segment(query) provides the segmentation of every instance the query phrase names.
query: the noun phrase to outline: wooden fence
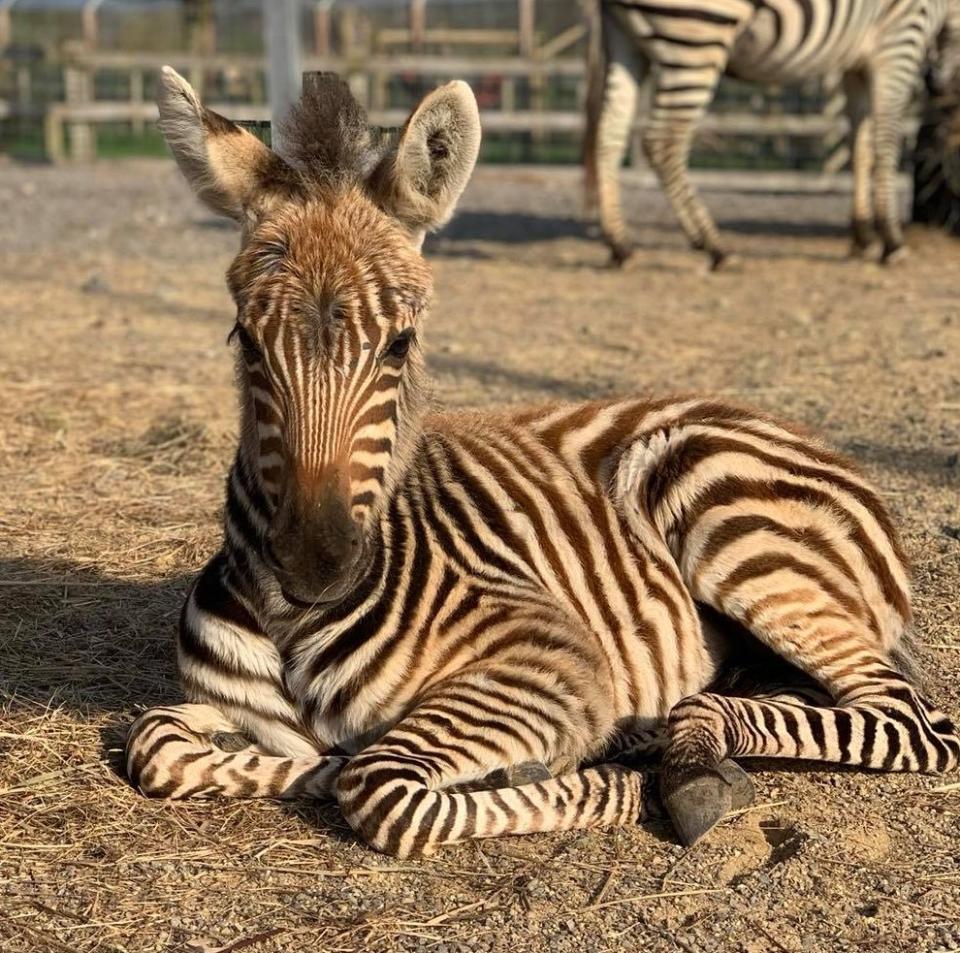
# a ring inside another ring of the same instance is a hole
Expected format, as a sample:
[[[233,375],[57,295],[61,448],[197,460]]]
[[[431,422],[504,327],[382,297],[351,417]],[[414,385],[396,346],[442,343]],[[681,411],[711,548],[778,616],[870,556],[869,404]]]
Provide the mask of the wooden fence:
[[[306,57],[304,70],[333,70],[346,78],[357,98],[367,107],[373,126],[398,127],[406,117],[406,109],[391,108],[388,93],[392,80],[420,77],[432,85],[454,77],[480,81],[495,88],[494,105],[482,109],[482,122],[487,133],[522,132],[534,134],[579,133],[583,126],[583,104],[586,79],[583,58],[538,56],[536,49],[533,56],[510,56],[377,54],[361,59],[346,57]],[[180,52],[160,54],[101,51],[74,46],[68,50],[64,68],[65,102],[49,104],[45,117],[46,152],[53,161],[93,159],[95,152],[95,128],[98,124],[122,122],[139,126],[157,119],[156,105],[144,99],[145,77],[167,63],[182,72],[202,95],[205,81],[218,74],[247,78],[240,84],[255,93],[249,102],[211,102],[210,107],[236,120],[266,121],[271,117],[260,79],[267,65],[262,57],[215,54],[203,56]],[[726,135],[811,138],[841,143],[847,122],[839,110],[815,114],[728,112],[708,114],[702,127],[705,132]],[[577,109],[558,111],[544,106],[546,83],[562,76],[576,85]],[[98,100],[93,96],[97,71],[127,75],[129,95],[126,100]],[[528,108],[516,109],[518,82],[530,89]]]
[[[354,7],[343,5],[332,21],[330,0],[315,3],[311,53],[303,58],[304,70],[333,70],[345,77],[375,126],[394,128],[404,121],[409,104],[390,94],[403,86],[432,85],[454,77],[468,80],[480,91],[483,128],[490,134],[525,133],[538,142],[556,133],[572,138],[582,132],[586,79],[583,47],[587,29],[585,22],[563,24],[550,37],[536,29],[535,0],[517,0],[515,29],[430,28],[426,20],[427,0],[409,0],[408,27],[372,29]],[[51,161],[86,161],[96,157],[96,128],[122,122],[140,133],[158,117],[151,93],[151,79],[166,62],[181,71],[214,109],[236,120],[265,121],[270,119],[265,83],[267,64],[264,56],[219,53],[208,48],[164,53],[115,51],[98,48],[95,16],[99,0],[85,0],[84,39],[66,43],[61,52],[63,99],[42,106],[44,148]],[[842,94],[836,81],[829,86],[821,112],[787,112],[775,99],[769,111],[711,111],[701,127],[707,135],[750,137],[789,143],[796,139],[816,143],[825,159],[823,172],[837,173],[847,162]],[[29,70],[18,66],[16,92],[0,105],[0,117],[37,115],[39,105],[31,100]],[[97,98],[98,78],[109,75],[123,92],[123,98]],[[217,99],[227,82],[242,93],[226,102]],[[639,155],[639,140],[633,135],[634,159]],[[0,0],[0,9],[11,6],[15,0]]]

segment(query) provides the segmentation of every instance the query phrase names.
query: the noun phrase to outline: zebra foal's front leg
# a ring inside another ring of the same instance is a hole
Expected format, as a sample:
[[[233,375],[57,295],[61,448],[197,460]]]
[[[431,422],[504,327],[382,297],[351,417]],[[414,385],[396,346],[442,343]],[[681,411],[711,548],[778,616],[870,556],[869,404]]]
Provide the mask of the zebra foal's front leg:
[[[432,852],[436,847],[469,839],[635,823],[646,814],[649,786],[643,774],[610,764],[579,771],[568,769],[583,756],[562,721],[574,699],[551,699],[551,688],[525,676],[489,671],[445,685],[422,702],[380,741],[353,757],[341,773],[336,786],[337,798],[346,821],[366,842],[379,851],[402,858]],[[519,765],[549,765],[558,775],[515,786],[475,791],[451,790]]]
[[[269,754],[247,741],[240,728],[212,706],[203,704],[184,704],[176,706],[150,709],[138,718],[130,728],[126,744],[125,760],[128,777],[135,788],[148,797],[178,799],[224,796],[229,797],[327,797],[332,794],[336,778],[348,758],[338,756],[286,757]]]
[[[226,557],[220,553],[209,562],[190,591],[181,616],[177,647],[178,675],[191,704],[151,709],[137,719],[128,733],[126,752],[127,774],[135,787],[148,796],[166,798],[225,796],[262,797],[329,796],[344,758],[322,756],[321,741],[306,733],[283,688],[281,661],[275,645],[262,631],[236,595]],[[262,746],[251,744],[251,736]]]

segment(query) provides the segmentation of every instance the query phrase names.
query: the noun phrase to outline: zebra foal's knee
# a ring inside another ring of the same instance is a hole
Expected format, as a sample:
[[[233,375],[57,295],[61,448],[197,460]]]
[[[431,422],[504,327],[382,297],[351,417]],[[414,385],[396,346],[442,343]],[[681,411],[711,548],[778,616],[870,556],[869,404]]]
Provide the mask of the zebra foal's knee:
[[[164,797],[166,786],[165,773],[158,761],[171,742],[182,741],[184,737],[184,726],[171,709],[151,709],[139,716],[128,729],[125,745],[125,766],[128,779],[135,790],[148,797]]]
[[[335,785],[335,796],[342,815],[352,830],[367,844],[382,853],[397,857],[407,857],[426,852],[430,847],[419,833],[421,826],[429,833],[429,819],[418,810],[424,798],[440,796],[428,788],[428,771],[414,764],[391,764],[365,759],[360,755],[348,763],[341,771]],[[414,822],[418,815],[421,823],[414,830]],[[437,807],[427,814],[435,815]]]

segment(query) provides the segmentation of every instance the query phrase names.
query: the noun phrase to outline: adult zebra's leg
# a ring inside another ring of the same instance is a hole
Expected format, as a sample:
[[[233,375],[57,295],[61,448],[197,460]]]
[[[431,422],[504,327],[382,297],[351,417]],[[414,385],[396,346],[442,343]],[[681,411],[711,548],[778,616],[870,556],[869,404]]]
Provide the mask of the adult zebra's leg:
[[[874,202],[876,223],[883,245],[881,260],[885,263],[893,263],[906,255],[897,205],[896,176],[902,149],[902,125],[919,72],[918,49],[902,43],[898,51],[891,51],[872,65],[872,126],[874,159],[873,174]]]
[[[582,729],[571,734],[565,718],[582,704],[582,699],[567,696],[555,683],[533,671],[524,674],[511,670],[488,670],[441,686],[377,743],[354,756],[337,781],[337,797],[346,821],[375,849],[401,858],[431,851],[439,846],[468,839],[633,823],[645,815],[649,790],[644,774],[612,765],[570,771],[582,758],[586,735]],[[533,762],[550,765],[556,776],[518,786],[466,792],[450,790],[514,765]]]
[[[604,73],[598,107],[598,115],[588,115],[587,122],[595,128],[588,131],[587,146],[594,154],[587,156],[588,172],[592,166],[604,240],[610,249],[612,262],[619,265],[626,261],[632,251],[623,217],[620,189],[620,171],[627,149],[637,106],[638,90],[649,68],[612,11],[604,8],[600,12],[604,53]]]
[[[240,728],[212,706],[199,703],[149,709],[135,721],[128,733],[125,758],[128,777],[135,788],[148,797],[178,799],[221,796],[250,798],[259,797],[323,797],[331,795],[336,778],[347,759],[339,756],[285,757],[270,754],[247,740]]]
[[[657,76],[651,115],[642,135],[645,155],[657,174],[691,246],[709,253],[712,270],[722,267],[728,256],[712,217],[691,183],[689,175],[689,157],[694,134],[712,98],[723,67],[701,67],[694,69],[678,67],[662,68]]]
[[[861,72],[851,72],[844,75],[843,83],[846,100],[846,109],[850,126],[850,136],[853,178],[853,201],[851,221],[851,256],[861,258],[866,256],[874,242],[873,177],[873,162],[872,123],[870,117],[870,93],[868,78]]]

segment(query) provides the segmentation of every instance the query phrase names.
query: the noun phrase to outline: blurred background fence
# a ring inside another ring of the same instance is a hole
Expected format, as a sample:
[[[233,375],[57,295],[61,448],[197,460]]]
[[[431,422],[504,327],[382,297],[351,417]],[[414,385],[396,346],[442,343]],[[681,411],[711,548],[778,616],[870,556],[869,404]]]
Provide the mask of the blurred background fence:
[[[153,103],[158,67],[167,62],[183,72],[212,107],[236,120],[260,121],[269,119],[262,17],[264,0],[0,0],[0,150],[15,157],[59,161],[162,153]],[[334,70],[347,77],[355,94],[367,106],[374,126],[399,126],[411,106],[426,90],[449,78],[464,78],[472,84],[484,115],[484,162],[566,163],[578,161],[586,84],[587,0],[302,0],[299,5],[303,68]],[[848,163],[841,95],[831,82],[794,88],[763,88],[726,79],[695,147],[694,166],[719,168],[839,171]],[[635,141],[630,162],[641,158]]]

